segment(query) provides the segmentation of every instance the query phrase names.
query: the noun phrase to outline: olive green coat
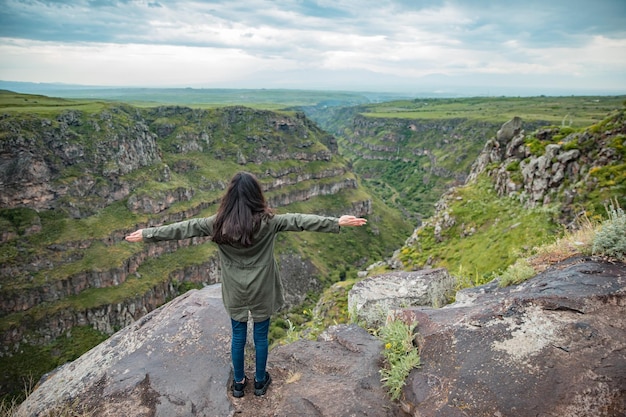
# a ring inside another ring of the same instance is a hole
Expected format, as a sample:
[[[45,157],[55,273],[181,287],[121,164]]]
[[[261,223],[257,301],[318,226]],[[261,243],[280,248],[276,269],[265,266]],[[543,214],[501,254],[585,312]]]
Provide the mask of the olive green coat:
[[[283,305],[284,301],[282,284],[279,276],[277,264],[274,255],[274,244],[277,233],[284,231],[306,231],[338,233],[340,229],[337,218],[306,214],[285,214],[275,216],[262,224],[259,230],[254,237],[254,244],[249,247],[234,245],[218,245],[221,265],[222,285],[222,298],[227,311],[232,319],[242,322],[247,321],[249,310],[255,322],[267,319]],[[142,233],[143,241],[150,242],[166,240],[176,240],[202,236],[212,236],[215,215],[207,218],[192,219],[165,226],[144,229]]]

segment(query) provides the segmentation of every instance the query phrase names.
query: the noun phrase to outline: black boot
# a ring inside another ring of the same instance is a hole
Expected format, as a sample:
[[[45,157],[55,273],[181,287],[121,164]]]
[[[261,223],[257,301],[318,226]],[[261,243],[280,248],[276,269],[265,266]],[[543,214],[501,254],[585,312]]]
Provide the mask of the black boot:
[[[245,375],[244,378],[243,382],[237,382],[233,380],[232,393],[234,397],[239,398],[243,397],[244,395],[244,390],[247,384],[248,380],[248,379]],[[255,385],[256,387],[256,382]]]
[[[257,396],[261,396],[265,394],[267,390],[267,389],[271,382],[271,378],[270,374],[266,371],[265,380],[261,382],[256,381],[256,377],[255,380],[255,389],[254,394]]]

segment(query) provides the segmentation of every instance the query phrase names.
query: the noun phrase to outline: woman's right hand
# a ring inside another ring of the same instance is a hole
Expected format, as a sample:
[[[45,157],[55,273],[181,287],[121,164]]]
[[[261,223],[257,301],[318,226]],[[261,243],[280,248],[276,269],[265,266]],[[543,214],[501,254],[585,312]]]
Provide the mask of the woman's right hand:
[[[142,231],[144,229],[140,229],[136,231],[125,237],[125,241],[126,240],[130,242],[140,242],[143,240]]]

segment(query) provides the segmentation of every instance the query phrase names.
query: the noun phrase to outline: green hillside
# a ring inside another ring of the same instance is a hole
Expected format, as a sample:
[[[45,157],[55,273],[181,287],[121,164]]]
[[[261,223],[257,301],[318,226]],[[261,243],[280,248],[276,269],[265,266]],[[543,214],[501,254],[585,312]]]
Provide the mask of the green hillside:
[[[540,247],[552,244],[564,235],[592,225],[598,225],[609,217],[610,207],[626,207],[626,109],[622,108],[611,112],[609,116],[598,122],[584,128],[560,127],[540,130],[526,134],[515,150],[507,148],[508,158],[499,162],[488,163],[474,181],[451,190],[439,202],[439,210],[418,229],[408,243],[404,245],[398,257],[407,269],[420,269],[424,267],[445,267],[467,286],[487,282],[500,275],[520,258],[532,258]],[[542,161],[548,178],[557,178],[558,166],[566,166],[564,177],[558,182],[545,182],[540,186],[540,181],[529,183],[528,178],[533,175],[532,165]],[[541,200],[533,201],[532,190],[541,190]],[[565,165],[564,156],[574,158]]]
[[[602,121],[611,111],[621,108],[626,98],[622,96],[572,97],[542,97],[485,97],[438,99],[417,98],[413,100],[390,101],[349,107],[330,108],[322,106],[308,106],[303,110],[324,129],[336,135],[342,154],[369,188],[388,204],[398,208],[408,217],[418,223],[434,214],[434,204],[450,187],[462,185],[471,167],[486,141],[495,136],[502,124],[514,117],[522,117],[524,130],[529,133],[546,126],[555,126],[580,129]]]

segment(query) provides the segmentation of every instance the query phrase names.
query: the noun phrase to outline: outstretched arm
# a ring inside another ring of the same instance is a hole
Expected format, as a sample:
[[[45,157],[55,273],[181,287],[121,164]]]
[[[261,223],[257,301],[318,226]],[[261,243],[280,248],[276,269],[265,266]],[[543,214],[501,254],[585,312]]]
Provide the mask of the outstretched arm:
[[[350,215],[341,216],[340,218],[323,216],[311,214],[293,213],[281,214],[276,215],[270,220],[275,232],[290,231],[308,231],[315,232],[336,233],[340,232],[341,227],[360,226],[364,225],[368,220]]]
[[[363,218],[359,218],[354,216],[348,215],[344,215],[339,218],[338,224],[341,228],[342,227],[361,226],[366,224],[367,220]]]
[[[124,238],[130,242],[154,242],[168,240],[178,240],[202,236],[210,236],[212,232],[212,221],[214,216],[207,218],[199,218],[181,221],[164,226],[139,229]]]

